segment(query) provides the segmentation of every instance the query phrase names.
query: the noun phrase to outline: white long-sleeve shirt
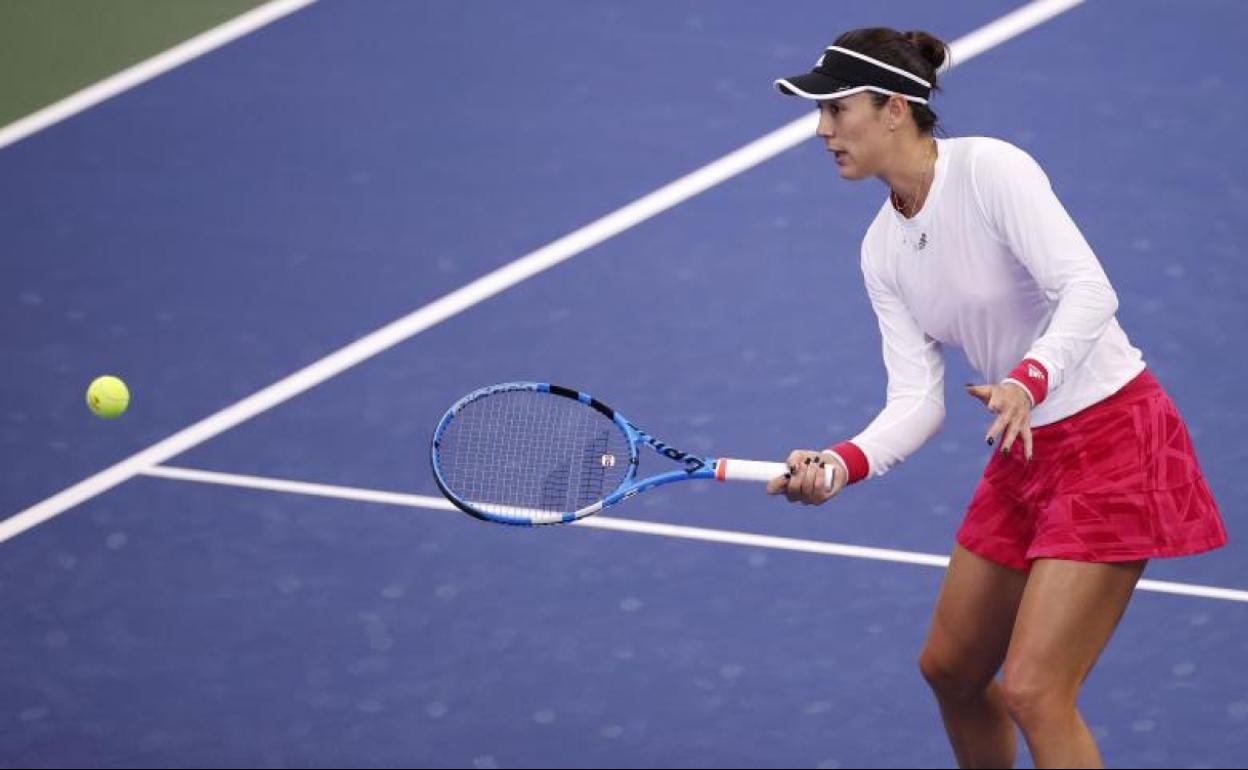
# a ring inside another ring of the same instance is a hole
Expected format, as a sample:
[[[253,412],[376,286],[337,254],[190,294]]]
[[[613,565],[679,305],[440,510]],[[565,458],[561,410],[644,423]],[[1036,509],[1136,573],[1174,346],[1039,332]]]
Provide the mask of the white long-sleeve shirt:
[[[1143,370],[1145,363],[1116,320],[1117,297],[1092,250],[1055,195],[1045,173],[1026,152],[1003,141],[989,138],[939,139],[934,178],[924,206],[916,216],[907,220],[886,200],[863,240],[861,265],[868,294],[879,323],[888,378],[886,407],[852,442],[866,455],[871,476],[882,475],[915,451],[937,431],[944,419],[944,344],[963,348],[971,366],[989,383],[998,383],[1026,357],[1042,363],[1048,372],[1048,396],[1031,413],[1031,426],[1037,427],[1063,419],[1113,394]]]

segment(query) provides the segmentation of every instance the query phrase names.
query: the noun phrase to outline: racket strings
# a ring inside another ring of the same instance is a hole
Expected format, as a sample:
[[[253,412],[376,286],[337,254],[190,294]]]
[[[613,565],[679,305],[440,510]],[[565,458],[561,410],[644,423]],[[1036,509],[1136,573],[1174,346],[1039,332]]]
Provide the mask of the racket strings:
[[[534,390],[494,393],[464,406],[455,416],[440,439],[438,453],[439,470],[449,490],[461,500],[488,513],[520,519],[536,519],[538,513],[565,514],[590,506],[620,486],[627,474],[630,454],[627,438],[614,422],[598,411],[573,399]]]
[[[604,489],[608,470],[608,457],[614,464],[614,456],[609,453],[610,433],[602,429],[592,440],[587,443],[581,457],[581,480],[576,506],[577,510],[601,498],[608,490]]]

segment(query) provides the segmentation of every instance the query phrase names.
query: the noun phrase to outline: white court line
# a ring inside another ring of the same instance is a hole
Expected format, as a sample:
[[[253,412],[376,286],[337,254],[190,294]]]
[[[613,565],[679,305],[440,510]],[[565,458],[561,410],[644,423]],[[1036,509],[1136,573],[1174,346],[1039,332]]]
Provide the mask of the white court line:
[[[17,142],[49,126],[62,121],[196,58],[216,49],[309,5],[316,0],[274,0],[238,16],[218,26],[191,38],[159,54],[134,65],[7,125],[0,130],[0,149]]]
[[[819,116],[806,110],[804,116],[605,216],[361,338],[277,382],[122,461],[0,522],[0,544],[114,487],[141,472],[186,451],[291,398],[534,275],[552,267],[720,183],[811,138]],[[1043,0],[1018,9],[950,45],[959,65],[988,49],[986,40],[996,45],[1078,4]],[[990,31],[1001,25],[1009,34]],[[973,41],[968,49],[962,41]]]
[[[575,522],[573,526],[762,548],[945,568],[948,564],[948,556],[763,535],[750,533],[622,519],[597,515]],[[173,480],[410,507],[454,511],[455,507],[443,498],[216,472],[158,465],[141,471],[142,475]],[[1248,591],[1208,586],[1145,579],[1139,582],[1138,589],[1145,591],[1248,603]]]

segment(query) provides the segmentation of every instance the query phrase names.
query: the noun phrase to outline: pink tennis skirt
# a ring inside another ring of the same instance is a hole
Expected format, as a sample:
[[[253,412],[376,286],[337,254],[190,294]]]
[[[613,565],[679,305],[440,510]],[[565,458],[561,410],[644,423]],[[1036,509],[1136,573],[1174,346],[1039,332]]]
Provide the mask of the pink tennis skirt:
[[[994,450],[956,537],[959,544],[977,555],[1014,569],[1028,570],[1033,559],[1052,558],[1088,562],[1115,562],[1188,555],[1219,548],[1228,541],[1223,521],[1197,460],[1188,431],[1175,405],[1147,368],[1115,394],[1061,421],[1033,429],[1033,459],[1026,463],[1020,438],[1006,456]]]

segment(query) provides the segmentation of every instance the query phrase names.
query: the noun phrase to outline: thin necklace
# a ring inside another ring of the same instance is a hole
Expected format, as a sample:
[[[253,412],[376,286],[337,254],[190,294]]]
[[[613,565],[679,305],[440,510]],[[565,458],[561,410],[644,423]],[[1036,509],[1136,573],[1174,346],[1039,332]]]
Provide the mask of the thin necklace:
[[[896,191],[892,191],[892,197],[895,208],[907,218],[913,218],[919,211],[919,199],[925,195],[926,188],[934,178],[934,174],[936,162],[935,141],[933,140],[932,144],[933,150],[929,171],[925,164],[924,173],[920,180],[910,204],[908,214],[903,199]]]

